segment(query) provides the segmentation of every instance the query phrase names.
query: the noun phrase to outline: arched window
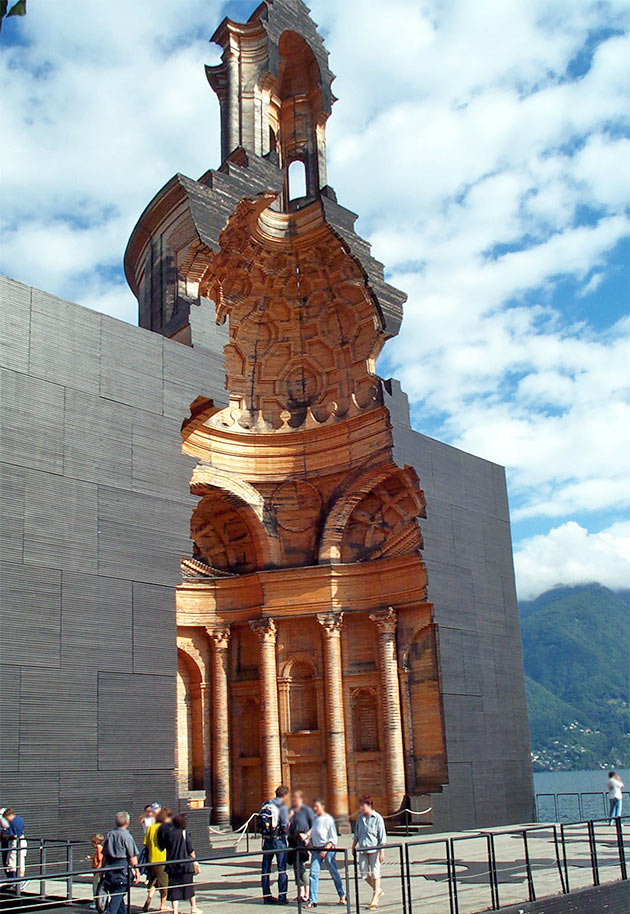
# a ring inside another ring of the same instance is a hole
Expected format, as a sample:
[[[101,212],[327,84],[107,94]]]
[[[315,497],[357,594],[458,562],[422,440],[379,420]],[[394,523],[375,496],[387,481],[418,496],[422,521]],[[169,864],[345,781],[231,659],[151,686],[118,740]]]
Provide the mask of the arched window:
[[[307,193],[306,184],[306,170],[304,162],[300,160],[295,160],[290,163],[288,170],[288,180],[289,200],[294,200],[298,198],[305,197]]]
[[[378,708],[376,694],[373,689],[364,688],[352,692],[352,717],[355,752],[379,752],[378,720]]]
[[[307,661],[297,661],[292,664],[289,674],[289,724],[290,732],[319,730],[317,702],[317,691],[313,668]]]

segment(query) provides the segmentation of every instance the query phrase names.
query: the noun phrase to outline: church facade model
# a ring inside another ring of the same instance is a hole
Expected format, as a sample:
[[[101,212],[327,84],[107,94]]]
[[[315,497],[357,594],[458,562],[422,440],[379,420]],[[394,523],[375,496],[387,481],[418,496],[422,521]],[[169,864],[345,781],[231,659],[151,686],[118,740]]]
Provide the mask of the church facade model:
[[[214,35],[224,55],[206,74],[220,101],[222,164],[197,180],[176,174],[150,203],[133,232],[125,256],[126,275],[139,303],[139,328],[0,276],[0,590],[0,797],[27,819],[29,835],[77,838],[102,830],[120,808],[140,811],[148,801],[187,809],[196,848],[202,854],[209,819],[222,825],[245,821],[281,782],[324,796],[341,825],[355,814],[358,793],[372,793],[380,812],[394,815],[403,807],[426,813],[413,819],[444,831],[532,821],[529,735],[504,468],[414,431],[399,383],[378,378],[374,363],[385,342],[399,331],[404,295],[385,282],[382,267],[354,231],[356,216],[339,205],[326,176],[325,126],[334,101],[327,52],[302,0],[265,0],[245,24],[224,20]],[[300,168],[305,178],[301,191],[292,176]]]
[[[222,63],[205,69],[220,102],[223,163],[196,182],[177,175],[153,198],[132,234],[125,258],[126,274],[140,305],[140,325],[195,347],[195,312],[205,300],[204,319],[230,326],[224,352],[228,405],[219,405],[201,389],[182,428],[184,453],[196,459],[190,490],[199,500],[191,519],[192,556],[182,560],[183,581],[177,590],[177,641],[179,654],[178,773],[182,789],[197,788],[219,824],[245,820],[281,782],[327,798],[329,809],[341,823],[356,813],[356,794],[370,793],[381,810],[393,815],[411,801],[418,809],[449,782],[437,628],[422,552],[426,499],[415,467],[397,458],[386,383],[375,374],[375,362],[385,342],[399,331],[405,295],[384,281],[383,268],[353,229],[355,215],[340,206],[327,182],[325,129],[334,99],[327,52],[302,0],[265,0],[244,24],[225,19],[211,39],[223,48]],[[305,182],[296,195],[293,175],[297,162]]]

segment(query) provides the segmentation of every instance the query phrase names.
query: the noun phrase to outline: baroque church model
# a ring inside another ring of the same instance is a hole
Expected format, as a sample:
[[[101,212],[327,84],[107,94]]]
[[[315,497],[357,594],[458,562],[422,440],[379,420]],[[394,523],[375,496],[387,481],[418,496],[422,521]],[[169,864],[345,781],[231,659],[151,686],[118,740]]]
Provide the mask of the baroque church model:
[[[182,559],[183,581],[176,594],[179,656],[178,772],[184,784],[204,786],[204,769],[211,770],[211,796],[202,796],[219,824],[246,819],[283,782],[327,797],[329,809],[341,823],[356,813],[356,794],[367,791],[389,815],[404,807],[406,797],[440,791],[447,780],[436,627],[421,550],[425,498],[415,470],[395,460],[390,417],[374,364],[385,342],[399,331],[404,295],[384,281],[382,266],[352,229],[356,216],[339,206],[327,182],[325,126],[334,100],[328,55],[304,4],[297,0],[265,0],[244,24],[225,19],[211,39],[224,49],[221,64],[205,69],[220,102],[223,165],[195,182],[177,175],[150,203],[131,236],[125,259],[127,276],[140,303],[140,325],[194,345],[191,312],[203,298],[213,301],[217,323],[230,322],[224,361],[229,404],[221,409],[202,390],[182,428],[183,452],[197,459],[190,490],[200,499],[191,519],[192,558]],[[295,162],[303,171],[305,187],[294,191]]]

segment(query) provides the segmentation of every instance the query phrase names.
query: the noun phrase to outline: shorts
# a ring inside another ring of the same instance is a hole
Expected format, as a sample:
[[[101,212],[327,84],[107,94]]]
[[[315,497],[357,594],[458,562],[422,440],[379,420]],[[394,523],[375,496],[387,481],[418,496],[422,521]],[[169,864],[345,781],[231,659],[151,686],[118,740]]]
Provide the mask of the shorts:
[[[381,864],[379,858],[380,851],[364,852],[359,851],[359,865],[361,877],[366,880],[369,877],[376,879],[381,879]]]
[[[169,880],[165,870],[165,865],[156,866],[147,866],[147,888],[152,888],[156,886],[161,889],[167,889],[169,882]]]

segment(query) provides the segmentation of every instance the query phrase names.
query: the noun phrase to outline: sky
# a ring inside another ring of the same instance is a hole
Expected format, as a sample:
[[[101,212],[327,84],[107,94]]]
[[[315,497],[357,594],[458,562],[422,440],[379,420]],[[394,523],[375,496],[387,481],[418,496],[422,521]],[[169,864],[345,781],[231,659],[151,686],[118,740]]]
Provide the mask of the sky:
[[[311,7],[330,51],[337,101],[327,127],[329,179],[343,205],[361,214],[356,227],[386,266],[388,280],[409,294],[401,333],[387,345],[378,366],[381,376],[398,376],[410,398],[414,428],[507,467],[519,597],[530,598],[554,585],[598,581],[612,588],[630,587],[630,439],[629,296],[630,0],[312,0]],[[143,207],[176,171],[195,177],[220,164],[218,106],[202,67],[218,61],[219,50],[207,42],[223,15],[246,20],[256,2],[208,0],[29,0],[27,17],[6,20],[0,35],[0,272],[135,324],[137,307],[122,274],[121,261],[127,239]]]

